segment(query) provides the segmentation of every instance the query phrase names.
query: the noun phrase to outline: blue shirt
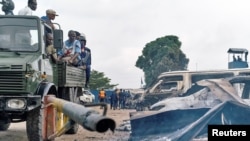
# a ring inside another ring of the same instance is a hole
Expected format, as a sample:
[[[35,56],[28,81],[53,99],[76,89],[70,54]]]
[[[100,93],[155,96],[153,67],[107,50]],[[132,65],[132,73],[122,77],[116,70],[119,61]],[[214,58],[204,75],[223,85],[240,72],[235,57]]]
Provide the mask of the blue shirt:
[[[47,23],[52,23],[50,19],[46,16],[42,16],[41,19],[43,21]]]
[[[64,47],[60,50],[58,52],[58,56],[66,56],[70,54],[73,55],[76,53],[80,53],[79,54],[81,53],[81,45],[79,41],[77,40],[73,41],[75,42],[71,42],[68,40],[67,39],[64,43]],[[78,57],[79,61],[81,59],[80,55]],[[66,51],[69,53],[67,54],[63,53]]]
[[[86,66],[90,66],[91,64],[91,50],[89,48],[85,47],[85,51],[84,52],[80,52],[82,53],[80,54],[81,58],[85,58],[85,57],[88,52],[89,55],[86,61]]]

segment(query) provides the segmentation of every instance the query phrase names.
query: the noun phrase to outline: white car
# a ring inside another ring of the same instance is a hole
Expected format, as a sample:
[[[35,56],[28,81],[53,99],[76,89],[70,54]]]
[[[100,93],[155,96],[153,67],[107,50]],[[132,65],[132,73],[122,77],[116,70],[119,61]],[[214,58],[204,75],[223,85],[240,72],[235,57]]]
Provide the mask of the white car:
[[[82,90],[82,96],[79,97],[80,101],[81,104],[90,103],[94,103],[95,101],[95,95],[88,90]]]

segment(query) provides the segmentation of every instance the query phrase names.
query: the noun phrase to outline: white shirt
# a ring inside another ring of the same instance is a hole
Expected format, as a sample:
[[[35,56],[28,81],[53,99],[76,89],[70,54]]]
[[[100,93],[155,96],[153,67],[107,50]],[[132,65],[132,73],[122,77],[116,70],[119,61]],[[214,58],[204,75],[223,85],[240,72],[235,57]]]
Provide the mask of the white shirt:
[[[32,9],[29,8],[31,7],[26,6],[26,7],[20,10],[19,9],[18,15],[32,15],[33,11],[32,13]]]

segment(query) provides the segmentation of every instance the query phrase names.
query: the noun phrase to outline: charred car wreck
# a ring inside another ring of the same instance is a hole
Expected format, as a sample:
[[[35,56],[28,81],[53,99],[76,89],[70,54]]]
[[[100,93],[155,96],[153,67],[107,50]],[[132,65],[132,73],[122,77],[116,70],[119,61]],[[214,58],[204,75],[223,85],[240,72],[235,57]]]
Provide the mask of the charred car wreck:
[[[210,79],[206,79],[198,81],[185,92],[177,97],[168,98],[151,105],[150,111],[135,112],[130,114],[131,134],[130,139],[131,141],[138,140],[155,140],[188,141],[198,139],[207,139],[208,125],[245,125],[250,124],[250,119],[245,115],[250,115],[250,104],[249,100],[250,94],[250,76],[235,76],[228,78]]]
[[[177,97],[181,94],[186,93],[192,85],[201,80],[208,79],[212,79],[227,78],[235,76],[250,76],[250,69],[248,68],[237,68],[237,69],[215,70],[192,71],[181,71],[165,72],[161,74],[158,78],[157,83],[151,87],[148,88],[145,93],[145,94],[140,95],[143,97],[138,100],[137,109],[143,109],[141,110],[147,109],[152,105],[164,99],[172,97]]]

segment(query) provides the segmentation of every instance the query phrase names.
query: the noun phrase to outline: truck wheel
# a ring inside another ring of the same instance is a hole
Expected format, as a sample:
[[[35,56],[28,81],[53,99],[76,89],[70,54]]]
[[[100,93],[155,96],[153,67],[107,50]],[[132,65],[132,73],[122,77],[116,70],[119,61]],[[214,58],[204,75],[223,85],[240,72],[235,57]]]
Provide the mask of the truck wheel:
[[[10,126],[10,122],[11,124],[10,120],[0,120],[0,131],[6,131]]]
[[[42,132],[43,134],[42,129],[43,129],[42,126],[43,126],[42,121],[42,114],[43,116],[42,111],[40,107],[38,108],[37,108],[31,111],[27,114],[26,127],[27,136],[29,141],[42,141]]]

